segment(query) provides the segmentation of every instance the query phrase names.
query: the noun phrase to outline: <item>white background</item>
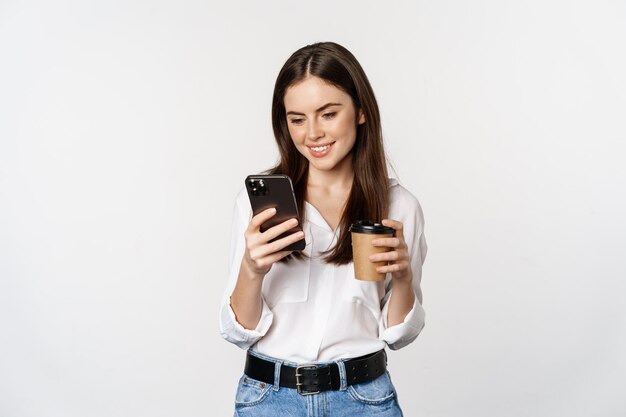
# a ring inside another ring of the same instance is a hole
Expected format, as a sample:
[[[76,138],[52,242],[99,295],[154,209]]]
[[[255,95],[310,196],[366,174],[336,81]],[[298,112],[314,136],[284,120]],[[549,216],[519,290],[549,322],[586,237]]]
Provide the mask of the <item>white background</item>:
[[[247,174],[267,169],[277,157],[270,124],[270,97],[277,72],[292,51],[315,41],[333,40],[349,48],[364,66],[379,100],[387,148],[401,182],[422,201],[429,251],[422,278],[427,325],[415,343],[390,355],[390,369],[406,415],[440,417],[527,416],[608,417],[625,415],[626,341],[626,219],[626,127],[626,4],[621,1],[527,1],[499,0],[411,2],[316,2],[100,1],[0,1],[0,417],[67,416],[232,416],[236,382],[243,368],[244,353],[220,338],[217,325],[218,304],[227,276],[227,251],[233,200]]]

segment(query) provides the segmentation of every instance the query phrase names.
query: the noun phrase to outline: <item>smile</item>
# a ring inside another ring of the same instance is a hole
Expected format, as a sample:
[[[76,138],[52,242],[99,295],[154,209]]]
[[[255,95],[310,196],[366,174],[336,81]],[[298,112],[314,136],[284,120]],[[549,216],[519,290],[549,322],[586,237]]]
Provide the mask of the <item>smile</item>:
[[[317,158],[322,157],[328,154],[332,146],[335,142],[330,143],[322,145],[314,146],[307,146],[312,156]]]

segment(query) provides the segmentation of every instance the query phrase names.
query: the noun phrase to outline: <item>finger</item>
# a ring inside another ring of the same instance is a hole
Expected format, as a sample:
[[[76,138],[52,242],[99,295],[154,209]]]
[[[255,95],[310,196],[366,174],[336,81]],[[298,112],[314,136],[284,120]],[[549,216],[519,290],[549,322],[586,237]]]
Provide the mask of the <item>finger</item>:
[[[402,237],[403,240],[403,224],[400,222],[396,220],[390,219],[384,219],[381,223],[385,226],[387,226],[392,228],[397,232],[395,233],[396,237]]]
[[[267,273],[274,263],[291,253],[291,251],[280,251],[265,257],[256,258],[252,259],[253,262],[256,268],[258,268],[265,272],[262,273]]]
[[[264,261],[268,263],[268,264],[272,264],[287,256],[293,252],[291,251],[279,251],[268,256]]]
[[[297,219],[293,218],[274,226],[262,233],[262,238],[264,242],[268,242],[273,239],[290,230],[299,224]]]
[[[395,237],[391,238],[380,238],[372,240],[373,247],[374,246],[381,247],[385,247],[396,248],[400,246],[400,239]]]
[[[369,260],[372,262],[390,262],[399,260],[401,257],[398,251],[391,251],[389,252],[388,252],[376,254],[369,256]]]
[[[265,244],[258,248],[257,256],[262,257],[267,256],[276,252],[280,251],[284,248],[291,244],[296,242],[304,238],[304,234],[302,231],[298,231],[287,236],[270,243]]]
[[[377,272],[382,273],[390,273],[397,272],[408,269],[408,263],[404,262],[398,262],[400,263],[395,263],[388,265],[375,268]]]
[[[249,225],[249,229],[252,228],[252,230],[259,230],[261,225],[272,217],[276,214],[276,208],[269,208],[259,213],[252,218]]]

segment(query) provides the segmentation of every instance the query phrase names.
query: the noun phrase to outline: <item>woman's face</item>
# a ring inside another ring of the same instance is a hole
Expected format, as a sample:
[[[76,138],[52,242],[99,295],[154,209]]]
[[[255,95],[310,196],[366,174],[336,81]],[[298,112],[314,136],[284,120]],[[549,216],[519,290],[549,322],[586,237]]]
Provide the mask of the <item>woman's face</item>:
[[[356,139],[357,125],[366,122],[362,112],[358,118],[351,98],[347,93],[317,77],[312,76],[288,88],[284,97],[284,102],[289,132],[294,143],[299,152],[309,160],[309,166],[319,170],[329,171],[351,162],[350,155]]]

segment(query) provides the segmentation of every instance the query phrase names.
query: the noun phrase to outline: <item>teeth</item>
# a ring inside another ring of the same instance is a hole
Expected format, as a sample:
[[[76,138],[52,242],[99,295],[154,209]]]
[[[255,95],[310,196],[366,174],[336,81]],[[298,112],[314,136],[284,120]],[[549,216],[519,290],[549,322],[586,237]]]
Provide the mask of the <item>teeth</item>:
[[[320,152],[325,150],[329,148],[331,146],[329,145],[325,145],[327,146],[317,147],[310,148],[316,152]]]

